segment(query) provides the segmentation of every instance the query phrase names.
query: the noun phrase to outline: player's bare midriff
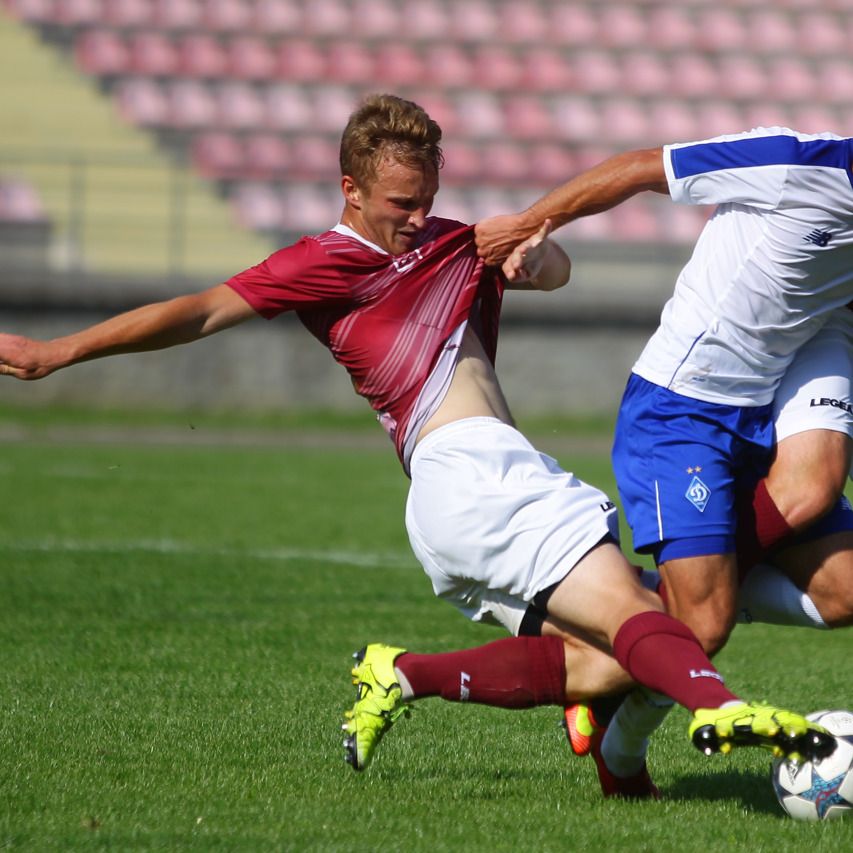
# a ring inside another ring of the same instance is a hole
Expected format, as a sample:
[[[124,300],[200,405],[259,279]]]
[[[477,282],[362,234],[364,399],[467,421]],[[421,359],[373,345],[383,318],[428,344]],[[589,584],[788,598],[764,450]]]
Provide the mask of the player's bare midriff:
[[[478,417],[494,417],[508,424],[514,423],[493,367],[485,352],[474,330],[469,326],[464,333],[454,375],[447,393],[436,411],[423,427],[418,436],[418,441],[439,427],[465,418]]]

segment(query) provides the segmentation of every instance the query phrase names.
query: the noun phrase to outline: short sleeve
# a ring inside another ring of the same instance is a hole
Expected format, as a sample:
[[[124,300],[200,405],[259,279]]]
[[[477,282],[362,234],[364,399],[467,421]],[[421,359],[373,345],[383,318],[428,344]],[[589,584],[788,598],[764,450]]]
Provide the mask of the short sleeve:
[[[229,279],[226,283],[246,300],[258,314],[270,319],[285,311],[328,305],[345,301],[349,296],[349,287],[322,246],[314,238],[304,237],[291,246],[279,250],[257,265],[249,268]]]

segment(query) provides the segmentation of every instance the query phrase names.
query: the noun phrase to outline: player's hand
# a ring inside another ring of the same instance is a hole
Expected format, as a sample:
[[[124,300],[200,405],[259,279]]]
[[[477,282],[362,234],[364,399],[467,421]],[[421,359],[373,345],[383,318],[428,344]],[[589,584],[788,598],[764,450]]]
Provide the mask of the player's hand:
[[[49,344],[20,336],[5,334],[0,334],[0,375],[5,375],[24,380],[35,380],[49,375],[55,368],[49,365],[48,356]]]
[[[502,265],[502,271],[508,282],[519,284],[537,279],[548,252],[548,245],[546,240],[552,229],[550,220],[546,220],[536,233],[516,246]]]
[[[507,259],[518,244],[530,237],[538,231],[539,227],[537,223],[530,223],[524,213],[492,217],[481,221],[475,227],[475,236],[478,254],[489,265],[498,265]]]

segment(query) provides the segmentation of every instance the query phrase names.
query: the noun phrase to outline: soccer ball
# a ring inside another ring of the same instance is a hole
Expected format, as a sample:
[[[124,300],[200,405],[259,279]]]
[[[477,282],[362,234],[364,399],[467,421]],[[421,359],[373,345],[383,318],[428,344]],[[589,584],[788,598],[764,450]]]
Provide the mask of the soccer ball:
[[[836,738],[837,746],[833,753],[823,760],[809,761],[798,764],[783,758],[774,759],[772,767],[772,779],[775,792],[782,807],[794,819],[814,821],[853,816],[853,712],[844,710],[816,711],[808,715],[808,719],[821,725]]]

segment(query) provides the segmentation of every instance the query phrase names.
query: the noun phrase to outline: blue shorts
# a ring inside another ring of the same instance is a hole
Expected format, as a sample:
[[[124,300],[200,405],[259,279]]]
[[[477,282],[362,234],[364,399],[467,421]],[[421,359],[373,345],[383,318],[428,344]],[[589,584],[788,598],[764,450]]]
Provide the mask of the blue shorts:
[[[736,493],[753,486],[769,469],[774,440],[772,406],[742,407],[711,403],[680,395],[632,374],[625,390],[617,420],[612,459],[623,508],[633,534],[634,549],[639,553],[653,553],[658,563],[677,558],[734,552],[737,522]]]

